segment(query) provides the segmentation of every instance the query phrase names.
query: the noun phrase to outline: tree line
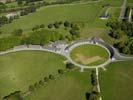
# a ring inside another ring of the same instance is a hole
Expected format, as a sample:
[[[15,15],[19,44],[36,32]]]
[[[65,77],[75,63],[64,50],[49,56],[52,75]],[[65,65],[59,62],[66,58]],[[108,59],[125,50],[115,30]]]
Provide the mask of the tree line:
[[[20,12],[20,16],[28,15],[30,13],[36,12],[36,7],[35,6],[31,6],[29,7],[28,7],[24,9],[21,11]]]
[[[99,100],[100,96],[100,92],[99,94],[97,87],[98,83],[96,74],[96,70],[92,70],[91,73],[90,77],[91,75],[91,81],[92,87],[91,91],[86,93],[86,100]]]
[[[54,42],[60,40],[66,40],[70,41],[79,37],[80,35],[79,29],[80,29],[78,25],[76,23],[72,23],[68,21],[63,22],[65,23],[61,22],[56,22],[53,24],[49,24],[47,27],[49,28],[47,29],[45,29],[45,25],[43,24],[42,23],[39,27],[39,25],[35,27],[33,27],[34,30],[28,34],[23,34],[23,30],[22,29],[18,29],[13,31],[11,36],[6,37],[2,38],[0,38],[0,51],[4,51],[12,48],[15,46],[20,45],[39,45],[43,46],[49,43],[50,42]],[[59,28],[61,24],[65,26],[64,27],[69,29],[69,34],[64,35],[59,32],[55,30],[51,30],[51,28],[55,27],[55,28]],[[52,27],[50,26],[52,25]]]
[[[15,91],[15,92],[8,94],[10,95],[4,96],[2,100],[12,100],[10,99],[15,100],[24,100],[24,94],[32,94],[35,90],[36,92],[36,89],[40,87],[45,85],[45,87],[48,83],[49,82],[51,81],[49,80],[54,80],[58,77],[59,77],[67,72],[68,72],[75,68],[75,66],[71,63],[67,62],[65,66],[66,66],[66,69],[58,69],[57,73],[58,72],[59,73],[55,75],[51,74],[47,75],[49,76],[44,76],[44,78],[40,80],[39,81],[34,83],[33,85],[29,85],[29,86],[26,92],[19,91]]]
[[[5,16],[1,16],[0,19],[0,27],[6,24],[12,23],[14,19],[19,19],[19,15],[12,15],[14,16],[10,16],[9,18]]]

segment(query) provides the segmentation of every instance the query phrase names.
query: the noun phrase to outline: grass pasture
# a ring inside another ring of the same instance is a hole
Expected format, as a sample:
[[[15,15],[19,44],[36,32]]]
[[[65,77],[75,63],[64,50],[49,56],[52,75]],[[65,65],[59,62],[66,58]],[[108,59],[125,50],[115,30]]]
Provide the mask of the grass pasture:
[[[38,51],[22,51],[20,52],[19,52],[8,54],[1,56],[0,57],[0,64],[1,68],[0,73],[0,97],[2,97],[10,94],[10,93],[15,91],[18,90],[24,91],[27,90],[29,85],[33,85],[34,83],[39,81],[39,80],[44,78],[46,76],[50,74],[54,74],[57,73],[58,69],[61,68],[65,68],[65,63],[64,65],[65,58],[56,54],[46,52]]]
[[[86,44],[85,45],[81,45],[75,48],[71,51],[70,55],[73,60],[74,61],[80,64],[88,66],[88,65],[92,65],[90,66],[101,64],[105,62],[108,58],[108,52],[103,48],[99,46],[94,45],[90,45]]]
[[[37,25],[44,24],[46,25],[50,23],[54,23],[55,21],[59,21],[63,20],[62,21],[66,20],[73,21],[90,22],[90,21],[93,22],[97,16],[101,9],[101,6],[99,5],[93,4],[89,5],[91,4],[79,4],[75,5],[71,5],[55,6],[43,7],[39,9],[36,13],[30,14],[26,16],[20,17],[22,18],[15,20],[13,23],[5,25],[0,29],[5,33],[9,33],[16,29],[22,28],[24,31],[28,31],[32,29],[33,27],[33,26]]]
[[[101,71],[99,75],[100,75],[100,83],[102,94],[103,100],[132,100],[133,98],[133,85],[132,87],[133,81],[133,77],[132,79],[133,73],[133,62],[131,61],[127,61],[123,62],[119,62],[113,63],[107,66],[107,70],[105,71]]]
[[[43,86],[38,89],[30,95],[26,97],[25,96],[25,100],[86,100],[86,95],[85,97],[86,92],[88,92],[91,85],[91,81],[89,77],[90,77],[90,72],[87,72],[81,73],[77,71],[72,71],[74,72],[69,72],[65,73],[62,77],[61,75],[60,78],[54,80],[49,82],[46,86]]]

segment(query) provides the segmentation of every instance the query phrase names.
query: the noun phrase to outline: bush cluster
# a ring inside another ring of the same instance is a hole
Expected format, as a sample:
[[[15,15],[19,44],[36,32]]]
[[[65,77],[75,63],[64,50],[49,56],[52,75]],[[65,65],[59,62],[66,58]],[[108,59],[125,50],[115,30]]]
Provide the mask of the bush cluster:
[[[123,21],[119,21],[115,18],[110,18],[107,23],[107,25],[109,28],[109,35],[113,38],[115,39],[114,47],[118,49],[121,53],[128,54],[133,54],[133,23],[129,23],[129,22],[125,20]]]
[[[35,6],[31,6],[27,8],[26,8],[20,12],[20,16],[28,15],[30,13],[36,12],[36,7]]]
[[[14,15],[16,16],[11,16],[8,18],[5,16],[1,16],[0,19],[0,27],[5,24],[7,24],[11,23],[14,19],[18,19],[19,17],[19,15]]]

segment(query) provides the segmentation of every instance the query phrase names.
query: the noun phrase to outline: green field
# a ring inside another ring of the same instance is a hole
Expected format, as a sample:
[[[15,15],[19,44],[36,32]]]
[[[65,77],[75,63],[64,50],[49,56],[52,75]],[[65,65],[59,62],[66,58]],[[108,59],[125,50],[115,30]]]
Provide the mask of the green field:
[[[23,29],[26,34],[30,31],[31,31],[34,26],[37,25],[43,24],[47,25],[56,21],[66,21],[64,20],[73,21],[84,22],[86,27],[82,28],[81,35],[82,38],[88,38],[93,36],[102,38],[103,39],[109,43],[113,43],[112,39],[108,36],[106,28],[106,20],[103,20],[99,19],[99,16],[106,11],[105,7],[102,7],[102,5],[110,4],[109,8],[110,7],[111,7],[110,12],[113,16],[118,16],[119,14],[120,9],[119,9],[121,5],[123,0],[102,0],[100,2],[94,3],[94,2],[83,4],[78,4],[74,3],[73,5],[54,5],[40,8],[35,13],[24,16],[19,19],[15,20],[13,23],[5,25],[1,28],[1,30],[3,33],[0,37],[8,36],[13,30],[21,28],[22,29]],[[87,0],[81,0],[84,2],[89,1]],[[53,0],[49,2],[56,1],[57,0]]]
[[[133,62],[131,61],[128,61],[124,62],[119,62],[113,63],[109,65],[106,68],[108,69],[105,71],[101,71],[100,76],[100,83],[102,94],[103,100],[133,100],[133,77],[132,79],[133,73]]]
[[[9,33],[13,31],[14,29],[18,29],[21,28],[26,31],[30,30],[34,27],[33,26],[37,25],[44,24],[46,25],[50,23],[54,23],[55,21],[59,21],[63,20],[62,21],[66,20],[73,21],[81,21],[85,22],[94,21],[101,8],[99,5],[93,4],[89,5],[85,4],[87,5],[83,5],[77,4],[79,5],[72,5],[56,6],[52,6],[40,8],[36,13],[30,14],[26,16],[19,18],[21,19],[15,20],[13,23],[5,25],[0,29],[5,33]],[[93,15],[92,13],[93,11]]]
[[[2,97],[8,95],[12,92],[19,90],[24,91],[28,89],[29,85],[33,85],[34,83],[39,81],[39,80],[44,78],[46,76],[50,74],[54,74],[57,73],[58,69],[60,68],[64,69],[65,68],[65,64],[64,61],[65,61],[64,57],[60,56],[56,54],[46,52],[36,51],[22,51],[20,52],[8,54],[1,56],[0,57],[0,64],[1,68],[0,73],[0,97]]]
[[[107,61],[109,53],[108,55],[108,53],[105,49],[99,46],[95,45],[91,45],[85,44],[86,45],[81,45],[77,47],[76,47],[73,49],[72,50],[70,53],[70,55],[73,61],[74,61],[82,65],[92,66],[94,65],[98,65],[104,63],[106,61]]]
[[[30,95],[25,98],[25,100],[86,100],[86,95],[85,97],[86,92],[88,92],[90,88],[91,84],[90,80],[89,76],[90,78],[90,73],[88,72],[80,73],[82,72],[73,71],[72,72],[68,72],[64,74],[64,75],[57,79],[49,82],[46,86],[43,86],[38,89]]]

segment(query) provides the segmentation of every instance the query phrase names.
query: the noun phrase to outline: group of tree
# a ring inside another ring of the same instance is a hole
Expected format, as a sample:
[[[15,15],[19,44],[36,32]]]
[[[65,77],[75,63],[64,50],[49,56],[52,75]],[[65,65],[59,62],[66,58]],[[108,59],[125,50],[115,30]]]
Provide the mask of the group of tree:
[[[17,29],[15,30],[11,33],[15,36],[22,36],[23,30],[21,29]]]
[[[0,3],[0,12],[4,11],[7,7],[6,4],[5,4],[1,2]]]
[[[53,75],[51,73],[47,78],[47,76],[43,78],[45,79],[40,80],[40,81],[35,83],[34,85],[30,85],[28,89],[29,90],[27,91],[32,93],[34,90],[35,92],[35,88],[36,89],[41,86],[42,86],[47,83],[48,83],[49,80],[54,80],[56,77]],[[15,92],[8,95],[4,97],[3,96],[3,100],[23,100],[23,93],[20,91],[15,91]],[[63,73],[64,75],[64,70],[62,69],[58,69],[58,74],[62,75]]]
[[[34,85],[30,85],[28,91],[31,92],[35,91],[38,87],[42,86],[50,81],[51,80],[53,80],[57,77],[54,75],[50,74],[50,75],[45,77],[41,80],[40,81],[35,83]],[[62,69],[58,69],[58,74],[62,75],[63,73],[64,75],[64,70]]]
[[[86,100],[99,100],[100,96],[100,94],[97,90],[97,86],[98,84],[97,80],[96,71],[94,70],[92,70],[91,75],[91,80],[92,88],[91,92],[87,93],[89,92],[86,93]]]
[[[48,44],[50,42],[54,42],[60,40],[68,39],[68,40],[72,38],[72,36],[68,34],[69,35],[65,35],[65,36],[57,31],[53,30],[43,29],[36,31],[31,32],[27,35],[23,34],[23,30],[21,29],[16,29],[18,30],[14,30],[12,33],[13,35],[7,37],[1,38],[0,39],[0,51],[4,51],[12,48],[15,46],[20,45],[40,45],[42,46]]]
[[[66,70],[60,69],[58,69],[58,74],[54,75],[50,74],[49,76],[45,76],[44,78],[37,82],[36,82],[32,85],[30,85],[27,92],[33,93],[31,92],[33,92],[38,88],[41,86],[43,86],[47,84],[50,80],[54,80],[57,76],[58,75],[63,75],[65,71]],[[16,100],[23,100],[23,94],[25,94],[20,91],[15,91],[15,92],[8,95],[4,97],[3,96],[3,100],[11,100],[9,99]],[[74,68],[74,65],[71,63],[66,63],[66,69],[69,69],[70,70]],[[95,98],[95,94],[97,93],[93,93],[93,94]],[[92,100],[94,99],[90,99],[88,100]]]
[[[0,51],[4,51],[12,48],[15,46],[20,45],[21,41],[19,37],[15,36],[8,36],[10,37],[0,38]]]
[[[8,37],[0,38],[0,51],[4,51],[18,45],[24,45],[24,44],[28,45],[32,44],[30,45],[42,45],[42,46],[50,42],[54,42],[60,40],[66,40],[70,41],[78,37],[79,37],[79,32],[80,28],[79,25],[73,22],[72,23],[68,21],[63,21],[65,22],[59,21],[54,22],[56,23],[50,24],[51,25],[55,28],[61,27],[59,26],[61,25],[65,27],[63,28],[67,28],[69,30],[70,34],[64,35],[55,30],[50,30],[51,28],[49,29],[50,26],[48,26],[48,29],[43,29],[45,28],[45,24],[37,25],[31,30],[34,30],[27,35],[24,35],[22,29],[17,29],[12,32],[13,35]],[[7,22],[8,19],[6,17],[2,17],[2,21],[0,17],[0,22],[3,24]]]
[[[86,100],[99,100],[100,96],[100,93],[95,91],[91,91],[90,93],[86,93]]]
[[[79,25],[75,22],[63,21],[65,22],[61,21],[56,21],[56,22],[48,24],[47,27],[49,29],[53,29],[53,28],[57,29],[61,27],[62,24],[66,30],[67,29],[68,29],[70,34],[71,35],[67,38],[71,38],[70,40],[72,39],[76,39],[76,38],[80,37],[80,25]],[[40,29],[45,28],[45,25],[43,24],[39,25],[37,25],[32,28],[32,31],[36,31]],[[70,37],[70,36],[71,36],[72,37]]]
[[[14,19],[18,19],[19,17],[19,15],[13,15],[15,16],[10,16],[9,18],[5,16],[1,16],[0,19],[0,27],[5,24],[7,24],[11,23]]]
[[[35,83],[34,85],[30,85],[28,89],[29,92],[32,92],[39,87],[45,85],[43,84],[48,83],[49,80],[54,80],[55,78],[55,76],[51,74],[47,77],[43,77],[45,78],[41,80],[40,81]]]
[[[4,99],[1,100],[23,100],[22,92],[20,91],[15,91],[15,92],[8,95],[2,98]]]
[[[91,83],[94,87],[97,86],[98,82],[97,84],[97,80],[96,71],[94,70],[92,70],[91,77]]]
[[[22,40],[22,44],[26,44],[29,45],[27,44],[38,45],[42,45],[42,46],[50,42],[50,41],[54,42],[61,39],[61,34],[59,32],[51,30],[43,29],[33,32],[29,33],[29,36],[27,37],[23,37]]]
[[[36,7],[35,6],[31,6],[29,7],[24,9],[20,12],[20,16],[28,15],[30,13],[36,12]]]
[[[39,29],[45,28],[45,25],[43,24],[39,25],[35,25],[32,29],[32,31],[37,31]]]
[[[27,3],[25,4],[30,3],[41,1],[44,1],[42,0],[16,0],[16,1],[18,5],[22,5],[23,3]]]
[[[129,23],[127,20],[119,21],[118,19],[114,18],[110,18],[107,23],[107,25],[109,28],[109,35],[113,38],[115,39],[114,47],[118,49],[121,53],[128,54],[133,54],[133,23]]]

